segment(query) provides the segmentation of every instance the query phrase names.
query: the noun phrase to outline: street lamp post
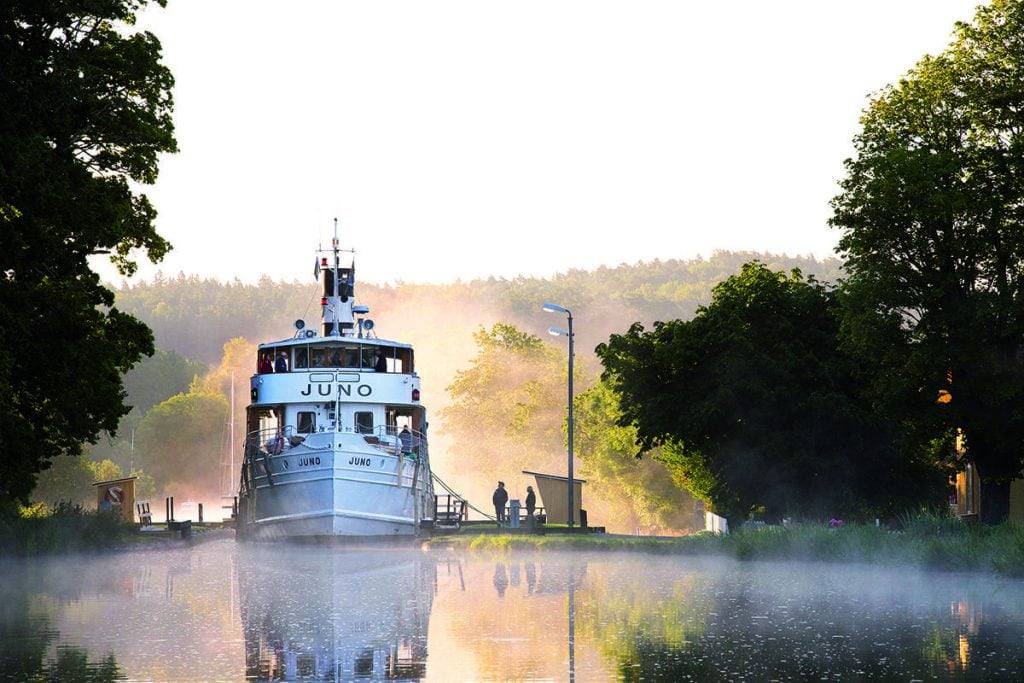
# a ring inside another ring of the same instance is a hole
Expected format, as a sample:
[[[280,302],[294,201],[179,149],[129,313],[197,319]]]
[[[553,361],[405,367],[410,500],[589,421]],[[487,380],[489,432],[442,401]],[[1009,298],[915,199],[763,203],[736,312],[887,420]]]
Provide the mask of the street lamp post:
[[[574,526],[574,504],[573,454],[574,419],[573,410],[573,379],[574,349],[573,318],[570,310],[552,303],[547,302],[543,304],[543,311],[565,313],[568,320],[568,331],[555,327],[549,328],[549,333],[556,336],[568,336],[568,342],[568,525],[570,529]]]

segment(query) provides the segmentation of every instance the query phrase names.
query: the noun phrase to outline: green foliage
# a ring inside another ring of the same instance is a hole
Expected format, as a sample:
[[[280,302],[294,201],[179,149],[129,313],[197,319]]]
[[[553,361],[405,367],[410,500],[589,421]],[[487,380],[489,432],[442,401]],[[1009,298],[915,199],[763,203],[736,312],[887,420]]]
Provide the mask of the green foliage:
[[[430,541],[431,546],[463,548],[478,552],[497,553],[578,550],[614,552],[627,550],[692,557],[719,556],[745,561],[782,560],[905,566],[944,571],[983,571],[1008,576],[1024,576],[1024,527],[1010,522],[992,527],[969,525],[951,518],[937,531],[934,527],[934,513],[925,512],[921,521],[916,515],[903,516],[905,529],[897,530],[866,524],[848,523],[836,530],[820,524],[790,527],[770,526],[717,536],[706,532],[672,539],[660,538],[549,533],[545,535],[497,534],[436,537]]]
[[[138,414],[143,414],[151,408],[171,396],[187,391],[195,377],[207,373],[207,365],[201,362],[190,360],[173,351],[157,349],[151,357],[144,359],[130,370],[123,379],[128,401]]]
[[[108,459],[97,462],[89,459],[85,454],[76,456],[63,456],[56,459],[51,467],[40,474],[30,499],[38,504],[47,504],[54,506],[62,503],[90,508],[95,507],[96,491],[92,484],[98,482],[119,479],[125,476],[123,467]],[[155,498],[156,490],[153,477],[136,468],[127,475],[137,477],[135,485],[135,496],[137,500]]]
[[[63,552],[92,552],[123,545],[137,533],[134,525],[123,521],[118,512],[86,511],[82,507],[64,501],[51,507],[40,504],[27,508],[23,514],[15,516],[7,515],[0,516],[0,555],[33,555]]]
[[[157,154],[176,150],[170,115],[172,76],[159,61],[160,46],[154,35],[130,31],[135,11],[145,2],[129,0],[94,3],[40,3],[33,0],[13,0],[0,6],[0,110],[3,122],[0,126],[0,453],[0,498],[26,500],[37,474],[56,456],[80,454],[82,441],[94,441],[102,430],[113,432],[125,412],[121,377],[141,356],[153,352],[151,332],[135,318],[111,307],[114,299],[87,264],[91,254],[108,253],[124,274],[134,271],[133,250],[141,250],[158,260],[170,247],[154,230],[155,211],[145,196],[134,192],[129,182],[152,183],[157,175]]]
[[[458,372],[455,379],[447,389],[453,402],[441,412],[445,422],[443,433],[453,438],[453,448],[461,462],[495,480],[505,473],[539,465],[563,442],[560,436],[561,414],[558,408],[565,405],[565,364],[557,351],[534,335],[521,332],[511,325],[497,322],[488,332],[481,327],[474,335],[479,350],[471,368]]]
[[[599,268],[593,271],[574,270],[549,278],[488,279],[454,283],[383,286],[366,283],[359,284],[359,300],[372,305],[374,318],[383,329],[393,327],[416,336],[420,324],[428,329],[423,337],[434,344],[438,316],[453,322],[448,331],[465,327],[468,335],[482,320],[507,322],[522,330],[546,329],[547,318],[538,323],[538,309],[544,300],[571,302],[575,317],[584,322],[577,331],[577,350],[588,349],[638,320],[643,322],[690,317],[699,305],[706,302],[714,284],[739,271],[741,264],[756,257],[773,268],[797,268],[824,281],[836,281],[840,272],[839,261],[739,252],[717,252],[709,259],[669,260]],[[117,306],[146,322],[154,330],[157,346],[209,364],[220,361],[223,343],[235,337],[257,340],[290,336],[293,320],[317,309],[320,294],[315,282],[282,283],[264,277],[259,283],[224,282],[180,274],[172,278],[159,276],[152,281],[117,287]],[[238,311],[258,311],[259,315],[239,315]],[[459,319],[464,311],[467,321]]]
[[[62,501],[66,501],[74,505],[94,505],[96,494],[92,484],[98,480],[94,478],[93,464],[86,455],[75,455],[61,456],[55,459],[51,467],[40,473],[31,496],[32,501],[54,505]]]
[[[228,403],[222,394],[204,391],[195,391],[169,398],[147,412],[136,434],[136,447],[137,461],[148,474],[152,476],[159,490],[167,491],[169,495],[204,494],[214,496],[219,494],[221,444],[228,415]]]
[[[682,487],[677,485],[661,458],[659,449],[655,449],[649,458],[641,459],[636,444],[636,428],[618,424],[622,412],[617,396],[603,380],[577,396],[575,402],[575,421],[578,426],[574,450],[584,462],[579,475],[587,480],[589,495],[607,501],[609,512],[619,515],[601,519],[602,525],[632,530],[636,528],[685,530],[703,527],[703,518],[693,497]]]
[[[970,440],[969,455],[977,464],[984,488],[1019,475],[1024,464],[1024,367],[1024,305],[1024,182],[1024,129],[1021,125],[1020,103],[1024,98],[1024,4],[1017,0],[995,0],[978,8],[973,23],[958,24],[954,41],[938,57],[925,57],[903,80],[878,92],[862,117],[862,131],[854,138],[855,156],[847,161],[841,194],[833,200],[832,226],[841,230],[840,248],[845,256],[850,300],[847,326],[861,355],[879,368],[875,400],[923,436],[963,428]],[[983,494],[988,522],[1004,517],[1008,507],[1004,488],[1002,496]],[[934,402],[940,388],[952,392],[950,403]]]
[[[662,446],[661,459],[676,471],[686,488],[707,501],[735,527],[757,506],[764,505],[770,522],[794,514],[820,518],[830,514],[872,513],[891,506],[907,493],[926,496],[932,492],[921,468],[900,458],[891,427],[864,404],[852,379],[854,362],[839,350],[839,319],[836,299],[825,287],[795,271],[788,276],[755,262],[746,264],[741,273],[716,286],[710,306],[700,308],[693,320],[656,323],[651,333],[636,324],[624,335],[614,335],[596,350],[605,368],[604,378],[622,396],[620,426],[635,426],[642,450]],[[916,487],[902,488],[905,482],[914,482]]]

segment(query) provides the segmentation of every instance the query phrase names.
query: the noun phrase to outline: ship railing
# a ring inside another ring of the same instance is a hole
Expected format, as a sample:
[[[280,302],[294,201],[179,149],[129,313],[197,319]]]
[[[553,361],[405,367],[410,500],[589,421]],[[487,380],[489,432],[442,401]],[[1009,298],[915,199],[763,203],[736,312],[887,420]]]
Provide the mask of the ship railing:
[[[256,430],[248,434],[246,440],[245,454],[247,458],[280,455],[291,448],[300,444],[305,437],[297,434],[293,426],[289,425],[282,428],[272,428]]]
[[[410,430],[404,437],[400,430],[393,425],[383,425],[373,429],[360,429],[360,433],[368,444],[391,455],[403,455],[408,458],[420,459],[425,462],[428,452],[426,435],[416,430]]]
[[[270,485],[274,484],[269,462],[269,458],[286,452],[291,448],[301,443],[304,437],[296,434],[293,426],[286,426],[282,428],[272,428],[257,430],[249,433],[246,437],[242,468],[240,489],[243,493],[255,488],[255,480],[257,476],[266,476],[267,481]]]

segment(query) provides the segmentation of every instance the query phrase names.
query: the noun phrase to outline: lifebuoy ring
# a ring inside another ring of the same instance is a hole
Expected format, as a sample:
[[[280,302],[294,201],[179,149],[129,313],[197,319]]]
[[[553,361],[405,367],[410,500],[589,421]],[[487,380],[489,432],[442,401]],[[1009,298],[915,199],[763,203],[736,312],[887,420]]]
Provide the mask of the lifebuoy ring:
[[[107,489],[104,495],[104,500],[112,504],[122,504],[124,495],[122,488],[115,486]]]

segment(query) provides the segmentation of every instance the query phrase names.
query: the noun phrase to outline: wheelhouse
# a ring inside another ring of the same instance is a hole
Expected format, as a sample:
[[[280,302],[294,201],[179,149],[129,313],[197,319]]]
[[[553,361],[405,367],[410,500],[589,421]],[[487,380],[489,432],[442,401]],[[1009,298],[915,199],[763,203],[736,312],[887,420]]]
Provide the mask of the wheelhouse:
[[[261,345],[257,354],[256,373],[287,372],[326,368],[342,368],[381,372],[410,374],[414,372],[414,355],[412,347],[389,345],[364,340],[340,341],[337,337],[328,339],[318,338],[307,343],[290,341],[285,343]],[[279,361],[284,358],[283,366]]]

